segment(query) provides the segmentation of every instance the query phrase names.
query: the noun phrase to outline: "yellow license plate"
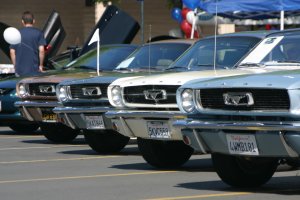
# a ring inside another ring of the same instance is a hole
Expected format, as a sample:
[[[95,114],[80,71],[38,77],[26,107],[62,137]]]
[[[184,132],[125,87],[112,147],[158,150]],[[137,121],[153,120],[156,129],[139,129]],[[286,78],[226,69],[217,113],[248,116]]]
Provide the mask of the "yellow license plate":
[[[57,122],[57,116],[58,115],[54,114],[43,113],[42,116],[42,121],[45,122]]]

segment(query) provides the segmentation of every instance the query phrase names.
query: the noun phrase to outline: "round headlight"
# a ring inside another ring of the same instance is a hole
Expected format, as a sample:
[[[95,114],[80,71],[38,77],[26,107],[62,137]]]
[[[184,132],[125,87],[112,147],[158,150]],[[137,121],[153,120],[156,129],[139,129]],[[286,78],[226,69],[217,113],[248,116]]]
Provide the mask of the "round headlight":
[[[62,101],[66,101],[67,99],[67,92],[65,87],[64,86],[60,86],[59,88],[58,86],[57,92],[56,90],[58,100],[62,102]]]
[[[18,93],[19,97],[23,98],[27,96],[27,93],[25,85],[21,84],[19,86],[19,95]]]
[[[189,89],[186,89],[182,91],[181,95],[182,107],[184,110],[184,111],[188,112],[188,113],[193,111],[195,108],[193,97],[193,90]]]
[[[111,90],[111,97],[112,103],[116,106],[120,107],[123,106],[122,99],[122,94],[121,87],[119,86],[114,86]]]

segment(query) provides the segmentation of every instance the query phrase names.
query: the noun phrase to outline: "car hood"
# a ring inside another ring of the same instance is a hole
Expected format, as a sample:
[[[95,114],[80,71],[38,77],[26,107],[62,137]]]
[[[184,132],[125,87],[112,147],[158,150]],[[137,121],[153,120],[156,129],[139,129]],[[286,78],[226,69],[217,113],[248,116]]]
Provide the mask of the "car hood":
[[[136,85],[181,85],[191,80],[198,79],[204,80],[209,79],[226,76],[231,76],[251,73],[250,71],[242,70],[206,70],[204,71],[194,71],[184,72],[170,73],[157,75],[153,75],[142,77],[134,77],[122,79],[119,79],[114,82],[113,81],[113,85],[119,85],[122,87],[124,87]]]
[[[76,72],[73,72],[76,70],[72,70],[59,74],[53,74],[42,76],[24,78],[18,83],[41,83],[45,82],[50,83],[59,83],[63,81],[64,81],[64,84],[77,84],[87,82],[87,81],[91,83],[109,83],[113,81],[114,79],[131,76],[143,76],[147,74],[146,72],[134,72],[130,73],[126,72],[126,73],[112,71],[102,72],[98,76],[96,72],[94,71],[82,71],[80,70]]]
[[[300,70],[288,70],[286,71],[279,71],[267,73],[259,74],[254,74],[242,75],[231,77],[224,77],[208,80],[197,80],[188,83],[183,86],[185,88],[199,89],[200,88],[262,88],[295,89],[300,89]]]

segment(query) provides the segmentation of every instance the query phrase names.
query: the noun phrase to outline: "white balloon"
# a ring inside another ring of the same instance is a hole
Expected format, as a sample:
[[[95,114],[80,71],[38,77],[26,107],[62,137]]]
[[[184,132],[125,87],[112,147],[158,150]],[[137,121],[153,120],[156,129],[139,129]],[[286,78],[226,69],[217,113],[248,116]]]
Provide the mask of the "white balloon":
[[[195,14],[194,16],[194,11],[189,11],[186,15],[186,21],[187,19],[188,23],[193,24],[193,22],[196,18]]]
[[[13,27],[9,27],[7,28],[6,28],[3,34],[5,41],[10,44],[13,45],[21,43],[21,35],[18,29],[17,29]]]

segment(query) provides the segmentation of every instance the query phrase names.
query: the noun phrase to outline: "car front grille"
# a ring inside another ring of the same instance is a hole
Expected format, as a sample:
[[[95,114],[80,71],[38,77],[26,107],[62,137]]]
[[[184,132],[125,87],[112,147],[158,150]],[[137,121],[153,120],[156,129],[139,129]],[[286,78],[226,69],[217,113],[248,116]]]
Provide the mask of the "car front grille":
[[[143,85],[141,86],[135,86],[125,87],[123,91],[123,96],[126,103],[133,104],[155,105],[174,104],[176,104],[176,91],[179,86],[177,85]]]
[[[94,100],[101,99],[107,99],[107,88],[109,84],[80,84],[76,85],[70,85],[69,89],[69,93],[70,99],[77,99],[75,100],[84,99],[96,99]]]
[[[40,96],[44,97],[49,96],[56,96],[55,88],[57,84],[58,83],[32,83],[28,85],[29,90],[29,94],[32,96]]]
[[[198,103],[205,109],[233,110],[250,111],[250,110],[261,111],[288,111],[290,107],[290,103],[289,96],[287,90],[283,89],[256,89],[250,88],[252,89],[246,88],[229,88],[227,89],[204,89],[196,91],[200,94],[197,99]],[[253,98],[253,105],[245,105],[241,104],[235,105],[231,105],[225,104],[224,95],[224,94],[228,93],[237,93],[241,94],[250,93]]]

